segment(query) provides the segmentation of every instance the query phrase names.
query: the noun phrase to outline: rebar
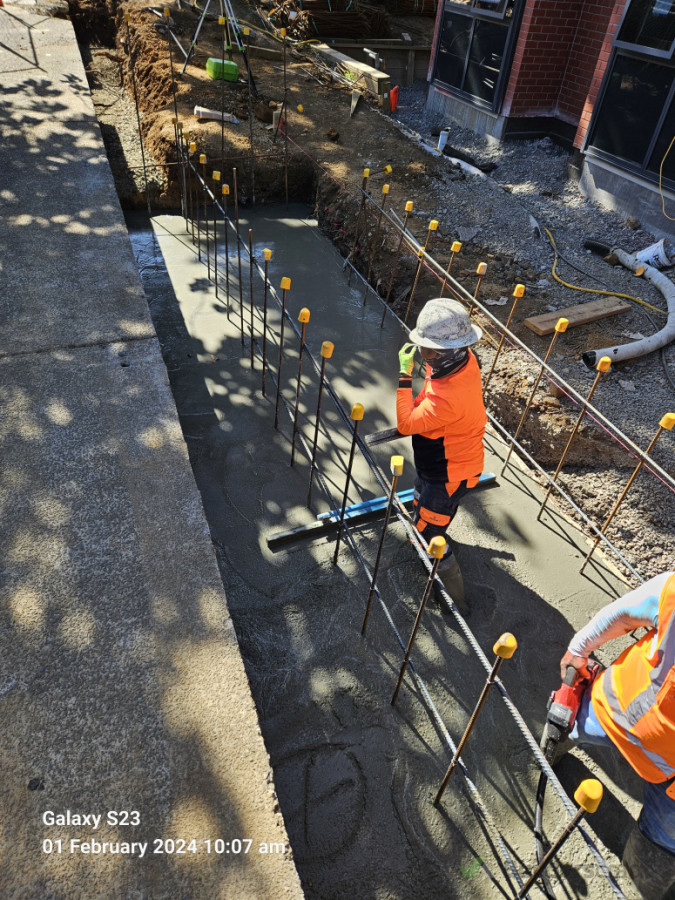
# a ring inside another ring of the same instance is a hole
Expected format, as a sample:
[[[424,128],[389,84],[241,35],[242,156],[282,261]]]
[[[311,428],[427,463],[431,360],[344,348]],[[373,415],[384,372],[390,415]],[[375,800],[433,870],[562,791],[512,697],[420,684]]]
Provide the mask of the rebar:
[[[238,198],[237,175],[237,170],[233,167],[233,181],[235,214],[235,228],[237,247],[238,275],[238,286],[239,302],[240,322],[241,342],[243,348],[245,344],[243,309],[243,291],[241,261],[241,251],[239,229],[239,215]]]
[[[250,156],[250,173],[251,201],[254,206],[256,202],[255,197],[255,183],[254,160],[253,131],[253,116],[252,97],[251,76],[249,68],[248,73],[248,106],[249,128]],[[247,56],[249,52],[249,42],[250,28],[244,28],[243,33],[246,40],[246,44]]]
[[[369,282],[373,263],[382,220],[390,188],[389,184],[384,184],[382,188],[382,202],[376,225],[374,236],[369,257],[369,263],[366,278],[366,288],[364,293],[363,304],[365,305],[369,289]]]
[[[324,341],[321,346],[321,355],[322,359],[320,372],[316,413],[313,439],[310,463],[310,470],[308,492],[306,505],[309,510],[311,506],[313,479],[316,466],[316,458],[322,401],[325,378],[326,361],[331,357],[334,349],[334,344],[329,341]]]
[[[398,479],[403,470],[403,456],[392,456],[390,460],[392,476],[392,485],[390,490],[386,512],[375,562],[373,568],[371,581],[361,633],[362,636],[365,636],[373,599],[375,594],[377,577],[379,569],[383,547],[388,528],[397,487]]]
[[[305,342],[306,326],[310,318],[310,311],[306,308],[302,308],[299,313],[298,320],[301,324],[301,332],[299,354],[299,362],[297,380],[295,407],[293,421],[291,449],[290,465],[294,467],[296,438],[298,427],[299,408],[301,389],[303,358],[305,350]]]
[[[424,246],[418,253],[418,261],[413,283],[403,322],[407,325],[408,317],[412,307],[414,296],[420,276],[424,261],[424,255],[427,251],[430,244],[432,235],[438,228],[438,220],[432,220],[429,224],[426,238]]]
[[[498,359],[503,348],[508,330],[519,301],[525,293],[525,286],[521,284],[516,284],[513,293],[514,301],[505,325],[488,374],[483,385],[483,396],[485,396],[486,390],[495,368]]]
[[[443,280],[440,290],[439,296],[442,297],[450,275],[455,257],[461,249],[462,245],[461,241],[453,241],[451,248],[451,255],[449,261]]]
[[[264,288],[263,311],[262,355],[262,381],[261,388],[263,396],[266,396],[266,369],[267,371],[266,358],[267,330],[268,296],[268,268],[272,253],[271,249],[265,248],[263,254],[265,262],[264,271]]]
[[[207,160],[206,154],[202,154],[200,158],[202,165],[202,173],[204,200],[204,213],[205,219],[206,243],[207,277],[210,282],[211,279],[210,256],[210,235],[208,205],[209,192],[207,186],[205,165]]]
[[[355,229],[354,243],[351,251],[347,257],[348,260],[354,255],[357,248],[358,242],[360,235],[361,220],[363,216],[367,197],[367,184],[370,173],[370,169],[366,168],[363,171],[363,177],[361,189],[362,193]],[[351,269],[348,279],[349,285],[351,282]]]
[[[338,528],[336,538],[336,544],[333,559],[333,565],[337,564],[345,513],[350,483],[355,450],[357,443],[359,422],[363,419],[364,412],[364,408],[362,404],[356,403],[352,408],[350,415],[353,423],[352,430],[352,440],[351,444],[344,491],[341,510],[338,522]]]
[[[227,211],[227,201],[230,191],[229,185],[223,184],[221,192],[223,203],[224,236],[225,242],[225,265],[226,287],[226,313],[229,320],[230,315],[230,291],[229,268],[229,230],[228,226],[229,222]]]
[[[390,277],[386,295],[384,301],[384,306],[380,326],[383,327],[391,293],[400,258],[403,241],[405,236],[408,219],[413,208],[413,201],[407,201],[405,205],[405,215],[397,249],[394,263]]]
[[[215,188],[214,191],[213,218],[213,232],[214,254],[214,275],[215,295],[216,299],[219,299],[218,288],[219,290],[218,277],[217,260],[218,256],[217,237],[217,204],[215,201]],[[212,173],[213,181],[218,185],[221,179],[221,172],[215,169]]]
[[[278,429],[279,415],[279,407],[281,391],[281,381],[283,358],[283,351],[284,331],[286,316],[286,308],[287,292],[291,284],[291,279],[285,276],[281,281],[282,296],[280,334],[279,341],[279,356],[277,382],[274,429]]]
[[[250,357],[251,369],[253,370],[255,366],[254,363],[255,356],[254,347],[255,343],[254,332],[254,299],[253,276],[254,261],[253,244],[253,231],[249,227],[249,275],[250,297]]]

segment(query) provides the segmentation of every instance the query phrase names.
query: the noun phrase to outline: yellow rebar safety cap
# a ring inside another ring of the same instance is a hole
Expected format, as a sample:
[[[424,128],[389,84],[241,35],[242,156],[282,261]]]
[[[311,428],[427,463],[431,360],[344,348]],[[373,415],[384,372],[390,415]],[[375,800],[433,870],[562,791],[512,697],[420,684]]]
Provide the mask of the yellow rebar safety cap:
[[[404,465],[404,460],[403,456],[397,455],[393,455],[390,461],[391,471],[393,475],[399,476],[402,474]]]
[[[435,219],[430,221],[428,228],[429,228],[429,231],[433,231],[437,230],[439,224],[437,220],[436,221]]]
[[[191,142],[189,146],[189,151],[192,153],[196,152],[197,147],[195,142]]]
[[[369,168],[365,168],[363,171],[363,175],[364,179],[365,179],[369,178],[370,174],[370,170]]]
[[[224,16],[219,16],[218,19],[218,24],[222,26],[224,26],[226,22],[226,20]]]
[[[413,209],[413,201],[410,200],[406,202],[405,207],[405,211],[410,213]]]
[[[328,359],[332,356],[334,349],[334,344],[330,341],[324,341],[321,346],[320,354],[323,358]]]
[[[203,154],[200,154],[199,160],[202,165],[205,165],[207,161],[207,157],[206,154],[202,153]]]
[[[169,18],[170,16],[170,9],[165,7],[163,10],[163,14],[165,18]]]
[[[384,184],[382,188],[382,193],[385,195],[389,193],[390,189],[390,188],[389,184]]]
[[[392,171],[392,169],[391,165],[387,164],[384,168],[384,172],[389,175]]]
[[[350,415],[353,421],[362,421],[365,411],[363,405],[359,403],[355,403],[352,408]]]
[[[230,190],[229,185],[223,183],[222,187],[221,192],[223,196],[229,196]]]
[[[453,253],[457,253],[461,250],[462,244],[460,241],[453,241],[452,245],[451,246],[451,252]]]
[[[555,326],[555,331],[560,333],[565,332],[570,322],[565,318],[561,317],[557,322]]]
[[[310,310],[307,308],[302,308],[299,313],[298,317],[298,321],[303,324],[306,324],[310,319]]]
[[[302,114],[304,111],[304,107],[302,104],[298,104],[297,107],[296,106],[298,112]]]
[[[606,372],[610,370],[611,366],[611,360],[609,356],[604,356],[600,358],[600,359],[596,367],[597,371],[602,372]]]
[[[250,29],[247,27],[246,26],[243,30],[243,35],[246,37],[248,37],[250,33]]]
[[[428,555],[436,559],[441,559],[444,554],[446,546],[446,540],[441,536],[435,536],[430,540],[427,550]]]
[[[272,255],[272,250],[268,248],[264,248],[263,251],[263,255],[265,260],[268,261],[271,259]]]
[[[486,274],[487,269],[487,263],[483,262],[480,262],[477,267],[476,274],[481,275],[481,276]]]
[[[212,179],[217,182],[220,181],[221,177],[221,172],[218,170],[213,170],[212,175]]]
[[[282,290],[286,290],[290,289],[291,285],[291,281],[290,277],[282,277],[280,286]]]
[[[503,659],[511,659],[517,648],[517,641],[513,634],[507,632],[507,633],[502,634],[493,647],[493,652],[499,657]]]
[[[667,413],[661,420],[659,424],[663,428],[667,430],[672,430],[675,425],[675,413]]]
[[[589,813],[594,813],[597,809],[603,797],[603,785],[596,779],[587,779],[582,781],[575,792],[574,797],[577,804]]]
[[[522,298],[525,293],[525,286],[519,283],[515,285],[513,292],[513,296],[516,298]]]

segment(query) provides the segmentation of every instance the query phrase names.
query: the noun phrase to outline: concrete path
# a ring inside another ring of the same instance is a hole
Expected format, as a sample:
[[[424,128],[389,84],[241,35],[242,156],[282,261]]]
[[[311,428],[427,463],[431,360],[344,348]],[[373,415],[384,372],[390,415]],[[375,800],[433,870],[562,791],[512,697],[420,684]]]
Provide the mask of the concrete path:
[[[426,578],[398,523],[386,541],[379,583],[389,615],[376,603],[365,640],[360,635],[369,581],[346,543],[333,567],[334,536],[288,544],[272,552],[267,536],[312,520],[329,505],[316,484],[312,512],[306,509],[308,462],[299,448],[294,467],[289,467],[291,419],[282,405],[279,430],[274,429],[275,386],[268,376],[266,397],[262,397],[260,360],[250,367],[248,259],[242,257],[244,341],[242,346],[234,242],[230,236],[231,313],[213,291],[180,216],[153,216],[153,235],[131,232],[227,589],[229,603],[273,764],[280,800],[306,896],[322,900],[355,897],[399,900],[512,896],[492,824],[501,829],[503,841],[521,874],[533,865],[533,806],[539,771],[515,721],[496,694],[489,698],[463,759],[494,820],[486,825],[460,772],[456,773],[439,810],[431,802],[451,757],[446,731],[458,742],[487,675],[454,618],[430,603],[412,657],[429,690],[426,698],[408,675],[394,709],[390,702],[403,654],[391,624],[407,642]],[[502,667],[502,679],[538,742],[550,693],[559,683],[558,662],[573,631],[625,588],[601,557],[580,577],[585,540],[556,509],[537,523],[539,487],[523,469],[513,464],[496,487],[472,493],[452,526],[452,540],[465,577],[471,611],[469,625],[488,658],[499,635],[511,630],[520,644],[516,656]],[[288,310],[294,320],[304,305],[312,311],[306,339],[315,355],[324,339],[336,343],[326,373],[347,409],[358,400],[366,406],[363,433],[393,425],[398,351],[404,336],[391,315],[380,329],[381,307],[354,282],[349,287],[338,252],[301,219],[307,210],[279,208],[242,211],[241,235],[252,227],[258,261],[265,246],[273,250],[269,279],[276,288],[289,275]],[[583,777],[597,776],[607,788],[602,808],[589,822],[628,898],[636,896],[618,860],[639,805],[640,782],[615,753],[574,751],[557,770],[570,797]],[[566,845],[552,873],[558,896],[607,900],[614,895],[577,834]],[[349,433],[328,399],[324,399],[318,459],[339,506],[344,486]],[[294,409],[299,341],[286,326],[282,392]],[[299,420],[302,432],[312,439],[317,376],[305,361]],[[383,493],[358,453],[350,501]],[[382,521],[358,527],[354,540],[369,565],[373,565]],[[377,458],[386,470],[393,451],[407,458],[402,488],[412,481],[411,445],[405,440],[378,448]],[[565,819],[564,809],[549,786],[545,822],[548,836],[555,837]],[[277,373],[279,309],[270,302],[269,374]],[[489,436],[486,470],[500,472],[505,447]],[[255,329],[260,349],[261,284],[254,282]],[[443,726],[429,714],[431,696]]]
[[[166,373],[109,170],[72,27],[69,21],[37,17],[9,4],[0,9],[0,416],[0,884],[2,900],[233,898],[298,898],[302,896],[258,723]]]

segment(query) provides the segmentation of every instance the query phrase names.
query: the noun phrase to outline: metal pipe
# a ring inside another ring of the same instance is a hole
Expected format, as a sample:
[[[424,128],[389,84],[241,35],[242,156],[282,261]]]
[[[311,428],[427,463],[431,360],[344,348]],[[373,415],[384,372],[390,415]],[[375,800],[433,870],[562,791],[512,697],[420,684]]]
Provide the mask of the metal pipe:
[[[333,565],[337,564],[339,552],[341,536],[344,523],[344,517],[347,500],[358,433],[358,426],[364,415],[364,408],[362,404],[357,403],[353,405],[350,415],[353,423],[352,439],[349,458],[347,469],[345,486],[341,510],[336,538],[336,545],[333,560]]]
[[[489,382],[495,369],[496,364],[504,345],[507,333],[519,301],[525,293],[525,286],[521,284],[516,284],[512,296],[515,298],[505,325],[488,374],[485,380],[483,388],[483,396],[485,395]]]
[[[439,295],[441,298],[447,283],[447,281],[450,275],[456,254],[461,250],[462,244],[460,241],[453,241],[451,248],[451,254],[447,268],[444,276]]]
[[[361,636],[365,635],[372,604],[376,589],[376,582],[384,543],[390,520],[394,499],[396,496],[396,491],[398,479],[402,473],[404,461],[402,456],[395,455],[391,457],[390,464],[392,475],[392,484],[390,492],[383,526],[375,562],[372,573],[371,582],[364,618],[361,631]]]
[[[401,232],[398,245],[396,252],[396,257],[393,268],[391,273],[384,304],[380,327],[383,327],[391,293],[400,258],[402,245],[406,230],[408,219],[413,208],[413,201],[407,201],[405,205],[405,214],[402,231]]]
[[[262,357],[262,383],[261,388],[263,397],[266,396],[266,354],[267,332],[268,293],[268,268],[272,253],[271,249],[265,248],[263,254],[265,262],[264,271],[264,290],[263,313]]]
[[[555,482],[562,468],[574,438],[579,428],[586,411],[601,377],[604,373],[608,372],[611,366],[611,361],[609,357],[605,356],[600,359],[597,366],[597,373],[586,400],[581,409],[572,431],[569,437],[558,464],[550,482],[544,499],[541,505],[537,518],[539,521]]]
[[[250,297],[250,355],[251,369],[254,370],[254,300],[253,277],[254,258],[253,249],[253,231],[249,227],[249,275]]]
[[[493,647],[493,651],[496,656],[492,669],[484,685],[480,696],[470,718],[463,735],[458,745],[434,800],[434,804],[438,805],[456,766],[459,761],[462,752],[471,734],[490,690],[496,679],[503,660],[511,658],[517,649],[517,641],[511,633],[503,633]]]
[[[291,285],[291,279],[288,277],[283,277],[281,281],[282,298],[281,311],[280,340],[279,338],[279,356],[277,380],[277,386],[274,428],[278,430],[279,414],[279,407],[281,391],[281,380],[283,357],[283,350],[284,330],[286,315],[286,306],[287,292]]]
[[[303,359],[305,348],[305,338],[306,326],[310,319],[310,310],[306,308],[300,310],[298,320],[302,326],[301,331],[299,355],[299,363],[297,380],[295,408],[293,420],[292,439],[290,465],[294,466],[296,437],[298,428],[299,405],[301,389]]]
[[[428,227],[428,230],[424,246],[418,253],[418,262],[412,287],[408,303],[404,317],[403,322],[407,324],[408,317],[413,304],[413,300],[422,269],[424,259],[424,255],[430,245],[432,235],[438,228],[438,220],[431,220]]]
[[[326,361],[331,357],[334,350],[334,344],[329,341],[322,342],[320,354],[322,358],[319,382],[318,394],[312,450],[311,454],[309,483],[306,507],[310,509],[311,505],[313,479],[314,473],[316,466],[316,457],[322,400],[325,378]]]
[[[237,170],[233,167],[233,180],[235,213],[235,226],[237,246],[238,273],[240,321],[241,343],[243,348],[245,343],[244,332],[243,303],[243,290],[241,264],[241,251],[239,231],[239,215],[238,198],[237,175]]]
[[[603,535],[611,522],[619,507],[643,465],[643,461],[641,458],[635,469],[600,530]],[[657,431],[646,450],[644,454],[648,455],[655,445],[663,430],[672,430],[675,425],[675,413],[667,413],[661,420]],[[596,536],[594,543],[585,560],[579,572],[582,573],[596,548],[600,540],[600,536]]]
[[[382,202],[376,225],[374,237],[369,256],[369,263],[366,278],[366,288],[364,294],[363,304],[365,305],[369,288],[369,281],[373,263],[383,215],[385,209],[386,203],[390,188],[389,184],[384,184],[382,188]]]
[[[561,317],[556,323],[554,334],[549,346],[542,366],[536,378],[531,392],[527,401],[513,439],[515,441],[517,440],[532,403],[546,364],[554,347],[559,334],[564,332],[567,328],[569,323],[567,319]],[[513,443],[509,450],[500,474],[503,475],[510,459],[513,448]]]
[[[433,558],[433,563],[416,617],[410,639],[407,646],[404,660],[400,670],[394,693],[391,700],[391,705],[395,704],[413,648],[425,608],[431,592],[439,564],[445,553],[446,541],[441,535],[432,538],[427,549],[428,555]]]

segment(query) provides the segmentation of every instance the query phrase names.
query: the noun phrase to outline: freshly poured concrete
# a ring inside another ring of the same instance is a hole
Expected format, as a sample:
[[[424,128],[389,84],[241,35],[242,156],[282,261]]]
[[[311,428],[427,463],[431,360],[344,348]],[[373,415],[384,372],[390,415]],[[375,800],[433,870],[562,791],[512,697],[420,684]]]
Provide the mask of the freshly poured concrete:
[[[3,900],[109,900],[197,898],[299,898],[302,894],[290,853],[278,851],[288,844],[256,715],[161,355],[106,159],[71,23],[27,14],[8,5],[0,9],[0,71],[2,79],[0,189],[0,449],[0,891]],[[260,854],[260,843],[276,845],[272,854]],[[233,840],[252,840],[248,854]]]
[[[250,369],[248,259],[242,255],[245,344],[241,344],[236,258],[231,241],[232,309],[228,320],[224,295],[217,301],[179,216],[153,218],[154,238],[134,219],[132,237],[228,594],[228,601],[271,757],[281,805],[306,895],[318,898],[498,897],[506,880],[491,836],[483,827],[458,771],[438,810],[431,803],[451,754],[408,675],[395,708],[389,704],[403,653],[379,605],[374,607],[366,639],[359,637],[369,582],[344,541],[338,567],[332,565],[334,537],[294,542],[272,553],[267,536],[308,521],[330,505],[315,484],[313,511],[305,509],[309,466],[299,447],[294,468],[289,467],[291,420],[282,408],[279,431],[273,429],[277,340],[268,345],[267,398],[261,396],[261,359]],[[503,681],[538,741],[549,693],[559,683],[558,662],[572,633],[598,608],[626,589],[605,564],[589,567],[586,578],[577,574],[587,545],[560,515],[551,513],[537,524],[539,489],[525,472],[513,465],[495,487],[473,492],[453,524],[452,535],[472,610],[469,625],[487,656],[500,633],[511,630],[520,644],[515,658],[502,666]],[[364,433],[393,425],[398,348],[405,337],[391,316],[380,330],[381,305],[371,297],[364,308],[362,288],[348,286],[339,256],[309,222],[301,208],[242,213],[241,232],[247,242],[250,225],[261,266],[263,246],[273,249],[270,282],[278,289],[282,275],[293,279],[287,302],[294,319],[304,305],[312,312],[306,340],[316,356],[323,340],[336,343],[326,373],[348,409],[355,400],[365,404]],[[522,734],[494,691],[463,757],[522,873],[534,862],[531,819],[538,772]],[[453,739],[457,743],[487,675],[455,622],[431,602],[412,656]],[[590,820],[627,895],[635,896],[617,861],[639,805],[639,781],[613,753],[576,751],[559,765],[559,774],[571,796],[581,778],[596,774],[608,788],[601,810]],[[426,577],[397,523],[386,542],[379,584],[397,629],[407,641]],[[554,870],[561,896],[611,897],[578,835],[569,840]],[[337,504],[342,500],[349,435],[325,394],[319,460]],[[317,377],[305,357],[300,421],[303,433],[312,439]],[[298,339],[287,326],[282,387],[294,407]],[[350,502],[383,493],[359,454]],[[404,488],[414,477],[409,443],[404,440],[378,448],[377,456],[385,470],[392,452],[405,452]],[[359,527],[355,538],[370,566],[374,561],[381,523]],[[545,818],[549,835],[555,838],[565,817],[550,787]],[[505,449],[489,436],[486,469],[499,473]],[[255,330],[259,348],[262,283],[254,280]],[[279,311],[270,300],[271,320],[278,333]]]

